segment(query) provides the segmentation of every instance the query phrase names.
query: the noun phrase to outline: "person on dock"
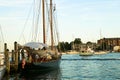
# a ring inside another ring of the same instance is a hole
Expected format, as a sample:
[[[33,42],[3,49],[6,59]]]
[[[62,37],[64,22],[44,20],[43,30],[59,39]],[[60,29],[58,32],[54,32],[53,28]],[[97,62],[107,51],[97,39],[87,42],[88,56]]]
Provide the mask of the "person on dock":
[[[22,69],[26,68],[25,67],[26,61],[24,57],[22,59]]]

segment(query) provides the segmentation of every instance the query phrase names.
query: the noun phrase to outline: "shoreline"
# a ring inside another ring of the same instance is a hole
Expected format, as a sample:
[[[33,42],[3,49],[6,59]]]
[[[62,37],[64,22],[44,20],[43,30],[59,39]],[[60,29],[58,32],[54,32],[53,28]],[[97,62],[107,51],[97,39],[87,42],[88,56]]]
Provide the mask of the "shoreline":
[[[104,54],[108,54],[110,52],[108,51],[98,51],[93,53],[96,55],[99,55],[102,54],[100,55]],[[81,52],[75,51],[70,51],[68,52],[62,52],[63,56],[65,54],[79,54]]]

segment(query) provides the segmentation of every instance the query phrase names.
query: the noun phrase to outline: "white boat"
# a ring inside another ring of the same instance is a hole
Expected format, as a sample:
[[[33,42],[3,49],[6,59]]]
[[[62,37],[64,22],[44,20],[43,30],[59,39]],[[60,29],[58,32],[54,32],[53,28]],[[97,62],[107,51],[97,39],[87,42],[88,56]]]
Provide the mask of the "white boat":
[[[94,50],[92,50],[92,49],[88,47],[87,50],[81,51],[80,51],[79,55],[82,56],[92,56],[94,54]]]
[[[109,53],[109,51],[96,51],[95,54],[105,54]]]
[[[43,22],[42,20],[43,26],[42,25],[43,31],[43,41],[42,43],[34,41],[33,42],[29,42],[23,45],[22,49],[23,49],[24,52],[26,50],[27,55],[29,54],[28,58],[29,58],[30,63],[31,63],[36,66],[41,67],[46,67],[44,68],[48,67],[53,68],[58,68],[60,63],[61,57],[61,53],[59,53],[57,48],[55,44],[56,44],[54,37],[55,37],[55,33],[54,35],[55,32],[53,32],[55,29],[53,23],[53,11],[55,15],[55,7],[53,7],[53,5],[52,0],[48,1],[51,3],[46,3],[47,5],[47,9],[49,5],[50,10],[48,15],[50,15],[49,19],[50,19],[48,23],[50,23],[49,28],[50,26],[49,30],[50,28],[50,33],[49,33],[51,45],[48,46],[47,42],[46,41],[46,35],[47,37],[46,33],[46,29],[45,25],[46,27],[45,18],[46,20],[45,15],[46,15],[45,13],[46,5],[45,7],[45,2],[48,2],[43,0],[42,1],[42,12],[43,10],[42,14]],[[34,38],[37,37],[36,33],[34,37]],[[41,0],[37,0],[39,1],[40,1]],[[41,2],[37,2],[39,3]],[[35,30],[34,28],[33,30]],[[58,42],[59,44],[59,41]]]

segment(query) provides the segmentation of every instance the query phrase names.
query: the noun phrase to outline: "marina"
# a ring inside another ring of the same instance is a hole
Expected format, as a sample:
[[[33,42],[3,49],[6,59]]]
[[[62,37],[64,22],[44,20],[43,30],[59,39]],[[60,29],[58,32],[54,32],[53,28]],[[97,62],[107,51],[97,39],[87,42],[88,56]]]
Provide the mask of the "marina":
[[[55,5],[52,0],[47,1],[41,0],[36,0],[38,1],[34,1],[34,7],[36,8],[33,14],[35,14],[35,17],[33,17],[34,22],[32,26],[33,26],[32,29],[33,34],[32,32],[31,37],[33,38],[23,44],[21,44],[15,41],[14,44],[13,49],[15,50],[10,51],[8,48],[8,44],[6,43],[4,43],[4,62],[2,63],[0,59],[0,61],[5,67],[5,72],[8,74],[20,72],[25,73],[26,71],[29,72],[33,69],[39,69],[41,71],[49,70],[54,69],[58,69],[60,64],[61,56],[60,50],[57,50],[60,48],[56,46],[59,44],[58,34],[57,29],[54,28],[58,27],[54,24],[57,24],[54,22],[55,18],[54,18],[56,10],[55,9]],[[4,74],[4,68],[2,68],[1,71],[1,78]],[[40,38],[38,37],[42,37],[41,42],[36,40]],[[44,32],[42,33],[38,33],[38,31]],[[40,22],[41,26],[38,25]],[[48,18],[49,18],[49,20],[45,19]],[[43,36],[38,36],[38,35],[42,35]],[[48,39],[50,43],[48,43]],[[40,20],[41,22],[38,21]],[[41,5],[41,9],[40,7]],[[48,36],[49,38],[47,38]],[[36,10],[37,9],[39,10]],[[40,16],[42,17],[39,17]],[[47,31],[49,32],[46,32]]]
[[[85,79],[90,80],[117,80],[117,79],[119,80],[120,78],[119,73],[120,75],[120,67],[119,69],[120,63],[120,53],[107,53],[109,54],[96,55],[84,57],[85,56],[79,56],[79,54],[66,54],[62,55],[60,66],[60,68],[55,70],[49,71],[44,71],[42,72],[38,70],[34,71],[33,71],[30,73],[23,74],[17,73],[19,74],[14,74],[7,76],[7,75],[2,79],[5,80],[15,80],[13,79],[20,80],[18,79],[31,80],[43,79],[52,80],[50,79],[55,80],[80,80],[78,79],[87,80]],[[8,79],[5,78],[7,77]],[[31,75],[33,76],[30,76]]]
[[[89,1],[79,0],[25,0],[4,0],[0,2],[0,12],[1,10],[0,17],[0,80],[120,80],[120,35],[119,31],[120,11],[119,12],[120,6],[120,1],[118,0],[115,1],[111,0],[87,0]]]

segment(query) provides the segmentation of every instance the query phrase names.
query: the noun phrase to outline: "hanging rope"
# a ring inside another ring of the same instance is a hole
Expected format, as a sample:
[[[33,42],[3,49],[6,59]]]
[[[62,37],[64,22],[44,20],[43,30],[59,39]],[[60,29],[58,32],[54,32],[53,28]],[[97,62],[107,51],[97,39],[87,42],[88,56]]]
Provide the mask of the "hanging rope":
[[[33,28],[35,24],[35,19],[34,21],[35,17],[35,0],[34,0],[33,5],[33,19],[31,31],[32,31],[32,40],[31,38],[32,42],[34,38],[34,28]]]
[[[36,41],[37,40],[38,32],[38,27],[39,21],[40,11],[41,5],[40,7],[41,1],[42,0],[39,0],[38,5],[37,9],[38,7],[36,20],[35,26],[35,30],[34,39],[32,40]]]
[[[46,40],[47,44],[49,40],[47,39],[49,39],[48,34],[49,36],[49,31],[50,25],[49,27],[50,22],[49,13],[49,9],[48,5],[49,5],[46,1],[46,18],[47,22],[46,35]]]
[[[32,3],[29,11],[28,14],[28,15],[23,28],[20,36],[18,41],[20,41],[22,36],[24,35],[24,31],[26,27],[28,20],[30,16],[30,12],[33,10],[31,10],[33,5]]]
[[[2,29],[1,24],[0,26],[1,38],[4,44],[4,39]]]

